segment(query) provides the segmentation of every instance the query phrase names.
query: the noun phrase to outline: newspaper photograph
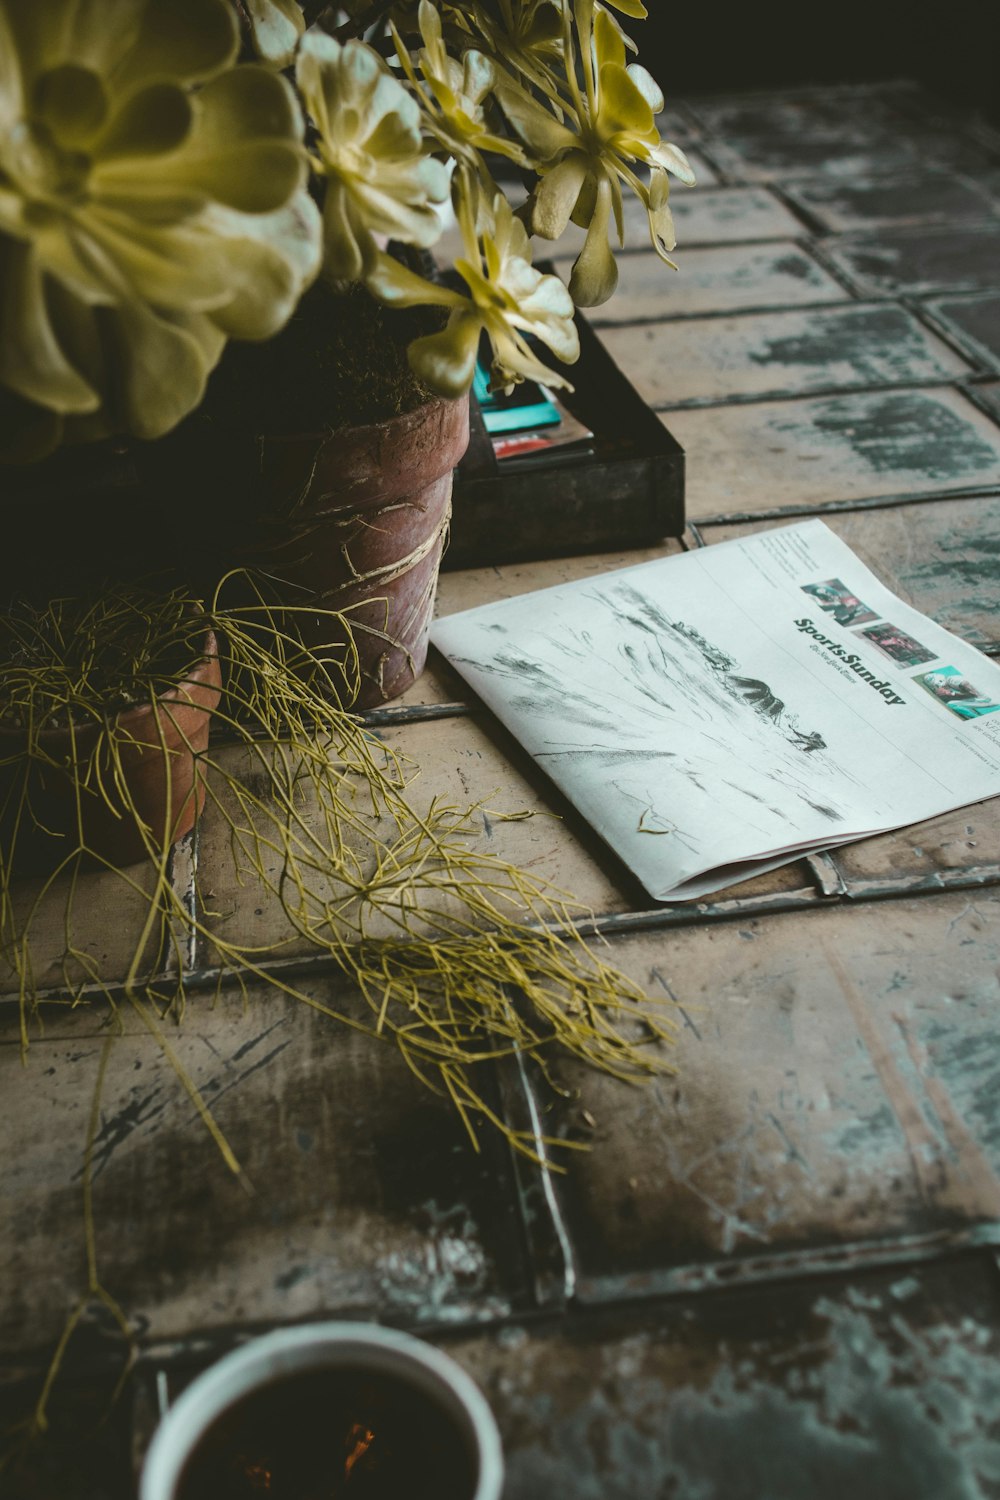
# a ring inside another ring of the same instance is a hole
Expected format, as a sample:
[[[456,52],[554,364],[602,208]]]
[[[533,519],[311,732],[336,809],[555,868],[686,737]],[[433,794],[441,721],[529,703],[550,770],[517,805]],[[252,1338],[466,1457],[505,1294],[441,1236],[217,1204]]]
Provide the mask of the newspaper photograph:
[[[658,901],[696,899],[809,852],[916,822],[1000,793],[1000,666],[893,595],[822,521],[810,520],[476,608],[436,621],[430,639]]]

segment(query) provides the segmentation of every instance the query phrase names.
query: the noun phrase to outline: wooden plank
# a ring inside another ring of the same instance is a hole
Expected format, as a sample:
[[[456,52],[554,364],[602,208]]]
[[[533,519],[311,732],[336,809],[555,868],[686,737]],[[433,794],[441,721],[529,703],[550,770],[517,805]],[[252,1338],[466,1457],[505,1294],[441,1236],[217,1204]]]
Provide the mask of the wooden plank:
[[[989,1496],[1000,1459],[993,1405],[1000,1338],[995,1266],[987,1253],[950,1258],[933,1267],[896,1267],[796,1283],[597,1310],[539,1323],[520,1322],[501,1332],[451,1334],[445,1346],[484,1389],[501,1426],[509,1500],[536,1500],[545,1494],[582,1500],[688,1500],[948,1500]]]
[[[960,341],[978,361],[991,370],[1000,370],[1000,293],[993,292],[986,295],[942,300],[931,304],[931,310]]]
[[[960,393],[943,387],[927,390],[845,395],[671,412],[667,423],[687,454],[686,485],[688,517],[695,521],[718,515],[784,508],[803,509],[887,495],[946,493],[959,488],[994,487],[1000,478],[1000,430]]]
[[[477,1158],[451,1105],[418,1083],[396,1050],[270,990],[192,999],[181,1026],[169,1026],[169,1045],[208,1105],[256,1191],[252,1196],[230,1174],[158,1044],[149,1034],[115,1041],[106,1074],[94,1160],[94,1208],[99,1274],[148,1339],[176,1338],[221,1327],[340,1313],[429,1323],[461,1316],[499,1316],[527,1297],[507,1155],[491,1137]],[[0,1339],[6,1358],[50,1349],[77,1294],[85,1287],[81,1173],[85,1136],[103,1040],[93,1018],[70,1039],[41,1043],[24,1068],[14,1047],[0,1048],[6,1128],[0,1175],[5,1212],[0,1218]],[[327,987],[316,984],[317,1000],[338,1003]]]
[[[691,111],[704,130],[729,140],[780,141],[793,144],[804,140],[832,144],[860,146],[866,143],[886,144],[899,134],[901,123],[898,111],[887,101],[869,92],[807,89],[789,90],[775,97],[770,92],[692,101]]]
[[[492,602],[579,579],[601,576],[605,573],[665,556],[679,555],[682,549],[679,540],[668,539],[658,546],[615,551],[585,556],[567,557],[506,564],[497,567],[461,570],[441,576],[436,611],[442,616],[472,608],[487,601]]]
[[[919,222],[952,224],[959,220],[982,219],[994,212],[994,205],[989,193],[972,180],[960,178],[942,169],[925,166],[921,171],[860,180],[820,179],[789,184],[785,190],[789,198],[830,231],[837,232],[868,229],[874,226]]]
[[[676,1078],[632,1089],[576,1068],[560,1069],[559,1082],[571,1090],[568,1102],[547,1114],[549,1125],[593,1147],[554,1187],[575,1254],[579,1294],[586,1298],[652,1292],[722,1279],[722,1267],[761,1261],[776,1272],[843,1246],[876,1246],[983,1225],[1000,1238],[1000,1055],[997,1028],[1000,893],[984,891],[791,915],[617,940],[615,960],[652,993],[658,991],[680,1021]]]
[[[940,871],[972,870],[986,866],[1000,867],[1000,800],[993,798],[898,831],[863,840],[832,852],[832,856],[847,885],[867,885],[872,882],[891,884],[912,876],[925,876]]]
[[[978,384],[975,391],[978,401],[991,412],[1000,423],[1000,380]]]
[[[995,287],[997,262],[1000,255],[1000,222],[992,224],[961,226],[944,230],[884,230],[876,235],[841,236],[827,245],[828,255],[864,296],[925,296],[942,292],[990,291]]]
[[[998,594],[996,539],[1000,525],[1000,500],[996,497],[924,503],[825,515],[824,520],[892,590],[917,609],[975,645],[993,645],[1000,634],[997,612]],[[774,522],[705,528],[705,538],[714,542],[745,535]]]
[[[950,379],[968,372],[968,364],[900,307],[876,306],[753,313],[604,330],[603,340],[615,360],[627,368],[641,395],[653,406],[668,407],[698,401],[720,401],[733,396],[768,397],[855,386],[874,386]]]
[[[590,320],[594,325],[627,323],[717,311],[841,302],[849,298],[838,282],[792,241],[777,241],[763,245],[728,245],[677,252],[678,273],[671,272],[652,251],[618,256],[619,286],[613,298],[601,307],[590,310]],[[568,279],[571,261],[559,259],[556,268]]]
[[[706,146],[729,177],[750,182],[776,182],[815,181],[817,177],[855,181],[905,174],[911,175],[929,163],[959,173],[976,172],[989,164],[989,153],[968,138],[933,130],[923,132],[909,127],[880,140],[871,140],[864,134],[852,141],[850,131],[830,137],[762,136],[739,139],[706,137]]]

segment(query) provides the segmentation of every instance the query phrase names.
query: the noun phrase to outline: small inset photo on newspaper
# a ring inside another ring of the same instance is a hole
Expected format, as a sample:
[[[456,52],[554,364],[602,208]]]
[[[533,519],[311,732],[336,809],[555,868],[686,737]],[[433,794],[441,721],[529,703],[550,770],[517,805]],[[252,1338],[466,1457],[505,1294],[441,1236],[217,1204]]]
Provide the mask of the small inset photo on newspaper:
[[[821,609],[832,615],[835,622],[843,626],[852,626],[866,624],[879,618],[878,613],[867,606],[838,578],[832,578],[823,581],[801,585],[802,592],[813,597]]]
[[[969,720],[1000,711],[1000,703],[983,693],[955,667],[949,665],[918,676],[913,679],[960,719]]]
[[[886,622],[869,627],[859,632],[860,636],[871,643],[890,660],[901,667],[914,667],[934,660],[936,653],[926,647],[894,624]]]

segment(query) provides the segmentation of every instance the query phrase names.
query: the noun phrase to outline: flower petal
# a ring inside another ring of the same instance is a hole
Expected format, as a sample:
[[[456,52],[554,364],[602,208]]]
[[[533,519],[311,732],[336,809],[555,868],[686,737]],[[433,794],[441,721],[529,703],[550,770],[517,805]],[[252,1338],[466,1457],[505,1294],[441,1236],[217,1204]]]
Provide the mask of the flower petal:
[[[682,182],[689,186],[696,185],[696,177],[694,172],[682,150],[671,142],[661,141],[647,153],[647,159],[671,172]]]
[[[587,174],[587,159],[583,152],[575,151],[567,155],[541,178],[534,197],[532,211],[532,231],[545,239],[558,239],[566,228]]]
[[[427,281],[405,267],[392,257],[381,253],[365,280],[369,290],[382,301],[391,306],[405,307],[423,305],[435,305],[466,311],[470,308],[469,300],[450,288]]]
[[[208,375],[221,354],[226,338],[218,331],[212,340],[206,338],[207,321],[201,320],[194,328],[186,326],[182,314],[177,320],[156,313],[137,298],[125,298],[119,304],[107,321],[120,379],[121,421],[140,438],[154,439],[164,435],[198,405],[204,393]]]
[[[286,68],[293,59],[298,41],[305,28],[305,20],[301,7],[293,0],[246,0],[250,18],[252,39],[257,54],[266,62],[278,68]]]
[[[626,70],[629,77],[647,103],[655,115],[664,109],[665,103],[661,89],[652,76],[644,67],[638,64],[630,64]]]
[[[82,145],[91,140],[101,127],[108,113],[108,100],[101,78],[92,70],[69,62],[43,74],[35,81],[32,103],[34,117],[42,121],[62,146]]]
[[[276,332],[289,320],[303,293],[319,272],[322,255],[322,236],[319,209],[304,189],[286,206],[269,214],[244,215],[221,207],[213,208],[205,218],[213,233],[221,238],[230,264],[230,301],[211,312],[211,320],[230,337],[265,340]]]
[[[0,287],[3,293],[0,308],[0,383],[24,398],[63,413],[94,411],[100,404],[100,396],[68,359],[57,338],[46,303],[42,270],[32,246],[14,241],[0,242]]]
[[[583,248],[572,269],[569,290],[575,304],[582,307],[597,306],[607,301],[615,290],[618,280],[617,266],[608,242],[608,230],[612,199],[610,179],[603,175],[598,184],[595,209]]]
[[[240,41],[234,10],[225,0],[153,0],[143,5],[132,2],[132,11],[138,10],[141,17],[138,34],[109,75],[114,90],[124,93],[139,85],[163,79],[191,83],[207,80],[234,62]],[[99,32],[110,28],[111,18],[105,14],[105,0],[84,0],[78,9],[77,43],[82,61],[95,27]],[[86,43],[80,44],[79,33],[84,24],[89,29]]]
[[[445,396],[456,397],[468,390],[472,382],[483,323],[477,313],[463,311],[453,316],[444,330],[415,340],[409,347],[409,362],[415,373],[435,392]]]

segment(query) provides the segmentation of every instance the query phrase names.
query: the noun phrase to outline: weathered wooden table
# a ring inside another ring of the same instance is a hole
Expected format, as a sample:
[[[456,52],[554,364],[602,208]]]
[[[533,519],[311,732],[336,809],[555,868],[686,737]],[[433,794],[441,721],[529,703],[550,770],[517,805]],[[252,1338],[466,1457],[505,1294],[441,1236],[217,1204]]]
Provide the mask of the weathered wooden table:
[[[591,1143],[566,1176],[544,1176],[487,1136],[477,1157],[447,1107],[418,1087],[392,1048],[377,1046],[267,992],[194,999],[173,1041],[258,1188],[252,1199],[230,1178],[154,1041],[128,1034],[115,1049],[105,1090],[95,1182],[100,1271],[138,1327],[141,1358],[113,1418],[95,1430],[121,1348],[99,1308],[80,1329],[57,1406],[77,1447],[53,1440],[18,1493],[72,1500],[133,1494],[132,1467],[155,1419],[155,1390],[175,1392],[202,1363],[254,1330],[311,1317],[373,1318],[414,1329],[443,1344],[481,1383],[501,1422],[512,1499],[634,1500],[965,1500],[1000,1495],[1000,803],[992,802],[781,869],[698,905],[652,905],[455,678],[434,667],[379,729],[418,761],[425,793],[561,815],[482,825],[485,844],[565,886],[593,908],[617,964],[674,1007],[681,1022],[676,1077],[641,1089],[565,1070],[580,1095],[545,1115],[545,1127]],[[621,256],[621,291],[601,329],[609,348],[687,450],[689,533],[659,549],[446,574],[439,599],[443,611],[819,514],[904,598],[988,652],[1000,653],[1000,140],[901,86],[692,101],[672,112],[669,132],[690,149],[700,186],[675,192],[681,274],[670,275],[641,247]],[[6,1416],[36,1385],[85,1271],[79,1172],[98,1038],[93,1014],[59,1014],[21,1062],[14,1008],[0,1009],[3,1124],[0,1320]],[[227,922],[266,934],[271,913],[252,909],[226,874],[221,832],[208,821],[199,848]],[[129,923],[93,878],[94,948],[112,965]],[[524,1081],[515,1071],[499,1081],[508,1109],[525,1117]]]

